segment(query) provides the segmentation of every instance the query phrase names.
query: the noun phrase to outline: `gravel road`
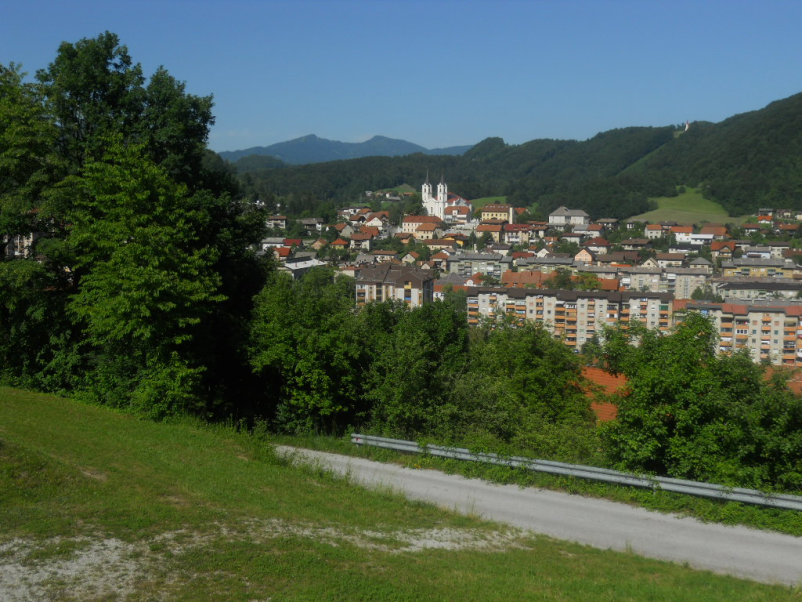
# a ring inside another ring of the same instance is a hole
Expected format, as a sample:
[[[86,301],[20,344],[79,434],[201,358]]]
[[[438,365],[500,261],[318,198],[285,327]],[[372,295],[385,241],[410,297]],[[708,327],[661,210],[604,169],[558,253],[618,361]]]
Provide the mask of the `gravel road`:
[[[410,499],[429,501],[439,506],[565,540],[573,541],[603,549],[630,550],[643,556],[683,563],[694,567],[762,582],[798,585],[802,583],[802,538],[744,528],[702,523],[694,519],[662,514],[613,502],[533,488],[523,489],[513,485],[497,485],[431,470],[418,470],[335,454],[281,447],[279,451],[322,463],[338,473],[348,473],[353,480],[367,486],[389,487],[403,493]]]

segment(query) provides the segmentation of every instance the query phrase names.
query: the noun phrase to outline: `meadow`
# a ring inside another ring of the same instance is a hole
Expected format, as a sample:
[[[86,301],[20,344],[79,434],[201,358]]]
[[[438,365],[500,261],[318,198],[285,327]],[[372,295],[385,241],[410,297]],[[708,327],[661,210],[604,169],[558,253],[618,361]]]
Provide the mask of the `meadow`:
[[[730,223],[739,225],[749,220],[749,216],[736,217],[730,215],[720,204],[704,198],[699,190],[688,187],[676,197],[660,197],[649,199],[657,203],[658,209],[634,216],[627,221],[646,221],[650,223],[656,223],[666,221],[676,222],[682,225],[702,225],[707,223],[720,224]]]

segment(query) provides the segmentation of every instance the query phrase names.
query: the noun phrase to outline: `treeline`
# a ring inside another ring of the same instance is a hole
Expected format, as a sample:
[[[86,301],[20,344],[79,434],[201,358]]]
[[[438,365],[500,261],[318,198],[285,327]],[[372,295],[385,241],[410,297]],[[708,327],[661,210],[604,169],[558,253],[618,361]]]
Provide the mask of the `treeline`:
[[[597,448],[595,421],[582,386],[580,358],[540,326],[515,327],[500,325],[469,330],[465,314],[440,301],[412,309],[394,302],[372,303],[354,312],[354,284],[349,278],[334,278],[330,271],[323,269],[308,273],[300,282],[276,273],[256,299],[249,353],[251,365],[270,387],[266,394],[272,395],[274,412],[270,419],[276,427],[293,432],[341,432],[349,426],[397,437],[433,437],[439,440],[529,450],[532,454],[578,460],[593,457]]]
[[[537,208],[543,217],[561,205],[584,209],[595,219],[601,217],[626,218],[649,210],[648,197],[675,195],[678,185],[688,185],[702,189],[706,197],[721,203],[731,215],[747,215],[764,206],[798,209],[802,207],[802,93],[773,103],[763,109],[732,117],[718,124],[694,122],[686,133],[682,126],[622,128],[601,133],[586,141],[535,140],[521,145],[508,145],[500,138],[487,138],[461,156],[429,156],[418,154],[401,157],[376,157],[278,169],[270,157],[248,157],[235,164],[249,194],[259,196],[307,193],[319,202],[328,201],[338,205],[354,202],[364,191],[389,188],[405,183],[416,185],[423,182],[427,172],[436,177],[445,172],[450,189],[469,199],[490,196],[507,196],[514,205]]]

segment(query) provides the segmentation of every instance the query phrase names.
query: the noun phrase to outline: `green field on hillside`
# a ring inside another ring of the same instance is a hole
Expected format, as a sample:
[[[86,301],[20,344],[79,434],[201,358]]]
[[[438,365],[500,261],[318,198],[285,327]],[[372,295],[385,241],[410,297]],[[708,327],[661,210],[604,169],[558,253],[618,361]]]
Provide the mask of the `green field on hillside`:
[[[366,491],[315,467],[297,467],[275,455],[267,436],[244,435],[232,427],[211,427],[194,422],[157,423],[55,397],[0,388],[0,599],[245,601],[262,600],[490,600],[677,601],[798,599],[799,590],[758,584],[621,553],[599,550],[528,534],[405,499],[391,491]]]
[[[748,217],[738,217],[730,216],[726,210],[718,203],[704,198],[701,192],[693,188],[686,188],[685,192],[680,194],[676,197],[661,197],[649,199],[657,203],[658,209],[630,218],[630,220],[639,220],[654,223],[665,221],[670,221],[685,225],[698,225],[704,223],[715,223],[722,224],[727,223],[740,224],[749,219]]]
[[[379,190],[373,192],[378,193],[391,193],[398,194],[413,193],[417,190],[411,186],[407,184],[403,184],[396,187]]]
[[[508,201],[506,196],[496,196],[494,197],[484,197],[477,199],[471,200],[474,210],[481,208],[487,205],[494,204],[504,204]]]

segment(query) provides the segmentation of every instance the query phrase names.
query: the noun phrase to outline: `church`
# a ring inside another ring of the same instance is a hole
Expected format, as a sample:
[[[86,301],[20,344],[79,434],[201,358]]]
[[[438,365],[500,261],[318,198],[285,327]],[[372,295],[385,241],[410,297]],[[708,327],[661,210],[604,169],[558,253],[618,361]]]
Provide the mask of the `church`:
[[[433,196],[433,187],[429,180],[428,171],[426,179],[423,185],[421,197],[423,206],[429,216],[435,216],[441,219],[450,221],[447,209],[455,207],[467,207],[469,213],[472,212],[472,204],[465,199],[455,194],[449,194],[447,184],[441,174],[441,180],[437,187],[437,195]]]

